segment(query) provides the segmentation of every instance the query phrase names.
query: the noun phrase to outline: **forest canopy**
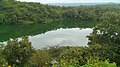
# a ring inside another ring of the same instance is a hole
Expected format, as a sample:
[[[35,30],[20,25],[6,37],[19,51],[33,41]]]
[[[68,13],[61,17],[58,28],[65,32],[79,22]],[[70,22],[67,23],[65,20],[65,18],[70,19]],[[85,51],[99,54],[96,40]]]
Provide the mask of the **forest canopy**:
[[[0,5],[0,24],[23,24],[40,23],[45,23],[58,21],[63,20],[69,19],[73,20],[90,21],[90,20],[95,21],[99,21],[104,20],[102,19],[107,16],[104,16],[105,14],[110,13],[114,13],[118,14],[120,10],[120,9],[111,7],[99,6],[95,5],[97,6],[88,6],[72,7],[66,7],[62,6],[64,7],[56,6],[45,5],[38,3],[26,2],[22,2],[11,0],[1,0]]]

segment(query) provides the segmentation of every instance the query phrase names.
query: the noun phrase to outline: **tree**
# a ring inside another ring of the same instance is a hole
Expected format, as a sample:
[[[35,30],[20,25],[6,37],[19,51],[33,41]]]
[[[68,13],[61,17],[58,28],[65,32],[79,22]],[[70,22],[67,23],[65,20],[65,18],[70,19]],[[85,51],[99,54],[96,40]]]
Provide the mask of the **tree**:
[[[38,67],[45,66],[46,62],[48,64],[51,60],[51,55],[49,51],[50,50],[36,50],[36,51],[33,55],[28,62],[29,65],[33,67]]]
[[[31,42],[29,42],[28,37],[23,37],[22,40],[19,41],[18,39],[13,40],[9,40],[7,43],[7,46],[6,44],[4,51],[4,55],[7,57],[5,57],[8,62],[9,65],[13,66],[14,64],[18,66],[19,67],[23,67],[25,63],[26,63],[29,58],[30,57],[31,57],[34,50],[33,49],[31,45]]]
[[[2,65],[7,63],[4,57],[3,52],[4,45],[2,44],[0,44],[0,66],[2,66]]]
[[[98,44],[102,45],[105,44],[109,46],[113,46],[110,48],[107,49],[114,51],[112,52],[117,54],[118,55],[114,56],[114,59],[110,58],[109,59],[118,63],[119,65],[120,63],[120,61],[117,59],[120,59],[120,25],[119,21],[120,23],[119,17],[120,19],[120,14],[118,13],[119,14],[113,13],[106,13],[108,14],[104,14],[102,17],[103,22],[102,22],[95,27],[94,26],[93,32],[89,37],[88,35],[89,41],[90,39],[89,45],[94,45]]]

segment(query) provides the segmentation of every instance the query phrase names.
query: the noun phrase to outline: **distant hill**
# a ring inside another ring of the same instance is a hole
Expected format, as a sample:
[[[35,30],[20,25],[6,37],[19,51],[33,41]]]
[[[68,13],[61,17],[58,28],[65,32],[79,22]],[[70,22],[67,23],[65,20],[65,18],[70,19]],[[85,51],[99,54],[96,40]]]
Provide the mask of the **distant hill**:
[[[48,3],[48,5],[61,6],[89,6],[102,5],[118,5],[118,3]]]
[[[51,5],[60,6],[81,6],[82,5],[86,6],[95,5],[99,5],[96,3],[50,3],[47,5]],[[103,4],[103,3],[102,2],[102,4]]]

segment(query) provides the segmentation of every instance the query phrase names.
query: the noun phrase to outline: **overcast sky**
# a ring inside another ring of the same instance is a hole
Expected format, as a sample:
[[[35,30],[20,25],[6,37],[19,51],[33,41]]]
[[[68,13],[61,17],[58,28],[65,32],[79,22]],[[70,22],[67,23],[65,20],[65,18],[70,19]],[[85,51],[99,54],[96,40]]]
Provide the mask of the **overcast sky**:
[[[120,3],[120,0],[17,0],[20,1],[30,2],[34,2],[47,3],[97,3],[95,2],[100,3],[103,2],[101,3],[111,2]]]

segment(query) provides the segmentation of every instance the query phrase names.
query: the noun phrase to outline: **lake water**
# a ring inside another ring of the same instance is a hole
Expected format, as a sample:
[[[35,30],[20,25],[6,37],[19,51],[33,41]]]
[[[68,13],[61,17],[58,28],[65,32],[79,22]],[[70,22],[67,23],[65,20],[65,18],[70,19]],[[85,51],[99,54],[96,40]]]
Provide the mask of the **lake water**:
[[[34,36],[30,36],[29,38],[32,43],[33,47],[37,49],[45,48],[45,47],[58,45],[61,46],[87,46],[88,41],[89,42],[88,38],[86,38],[87,35],[91,35],[89,34],[92,33],[93,30],[90,28],[83,29],[77,28],[71,28],[67,29],[69,28],[65,29],[61,28],[60,29],[49,31],[43,34],[39,34]]]

